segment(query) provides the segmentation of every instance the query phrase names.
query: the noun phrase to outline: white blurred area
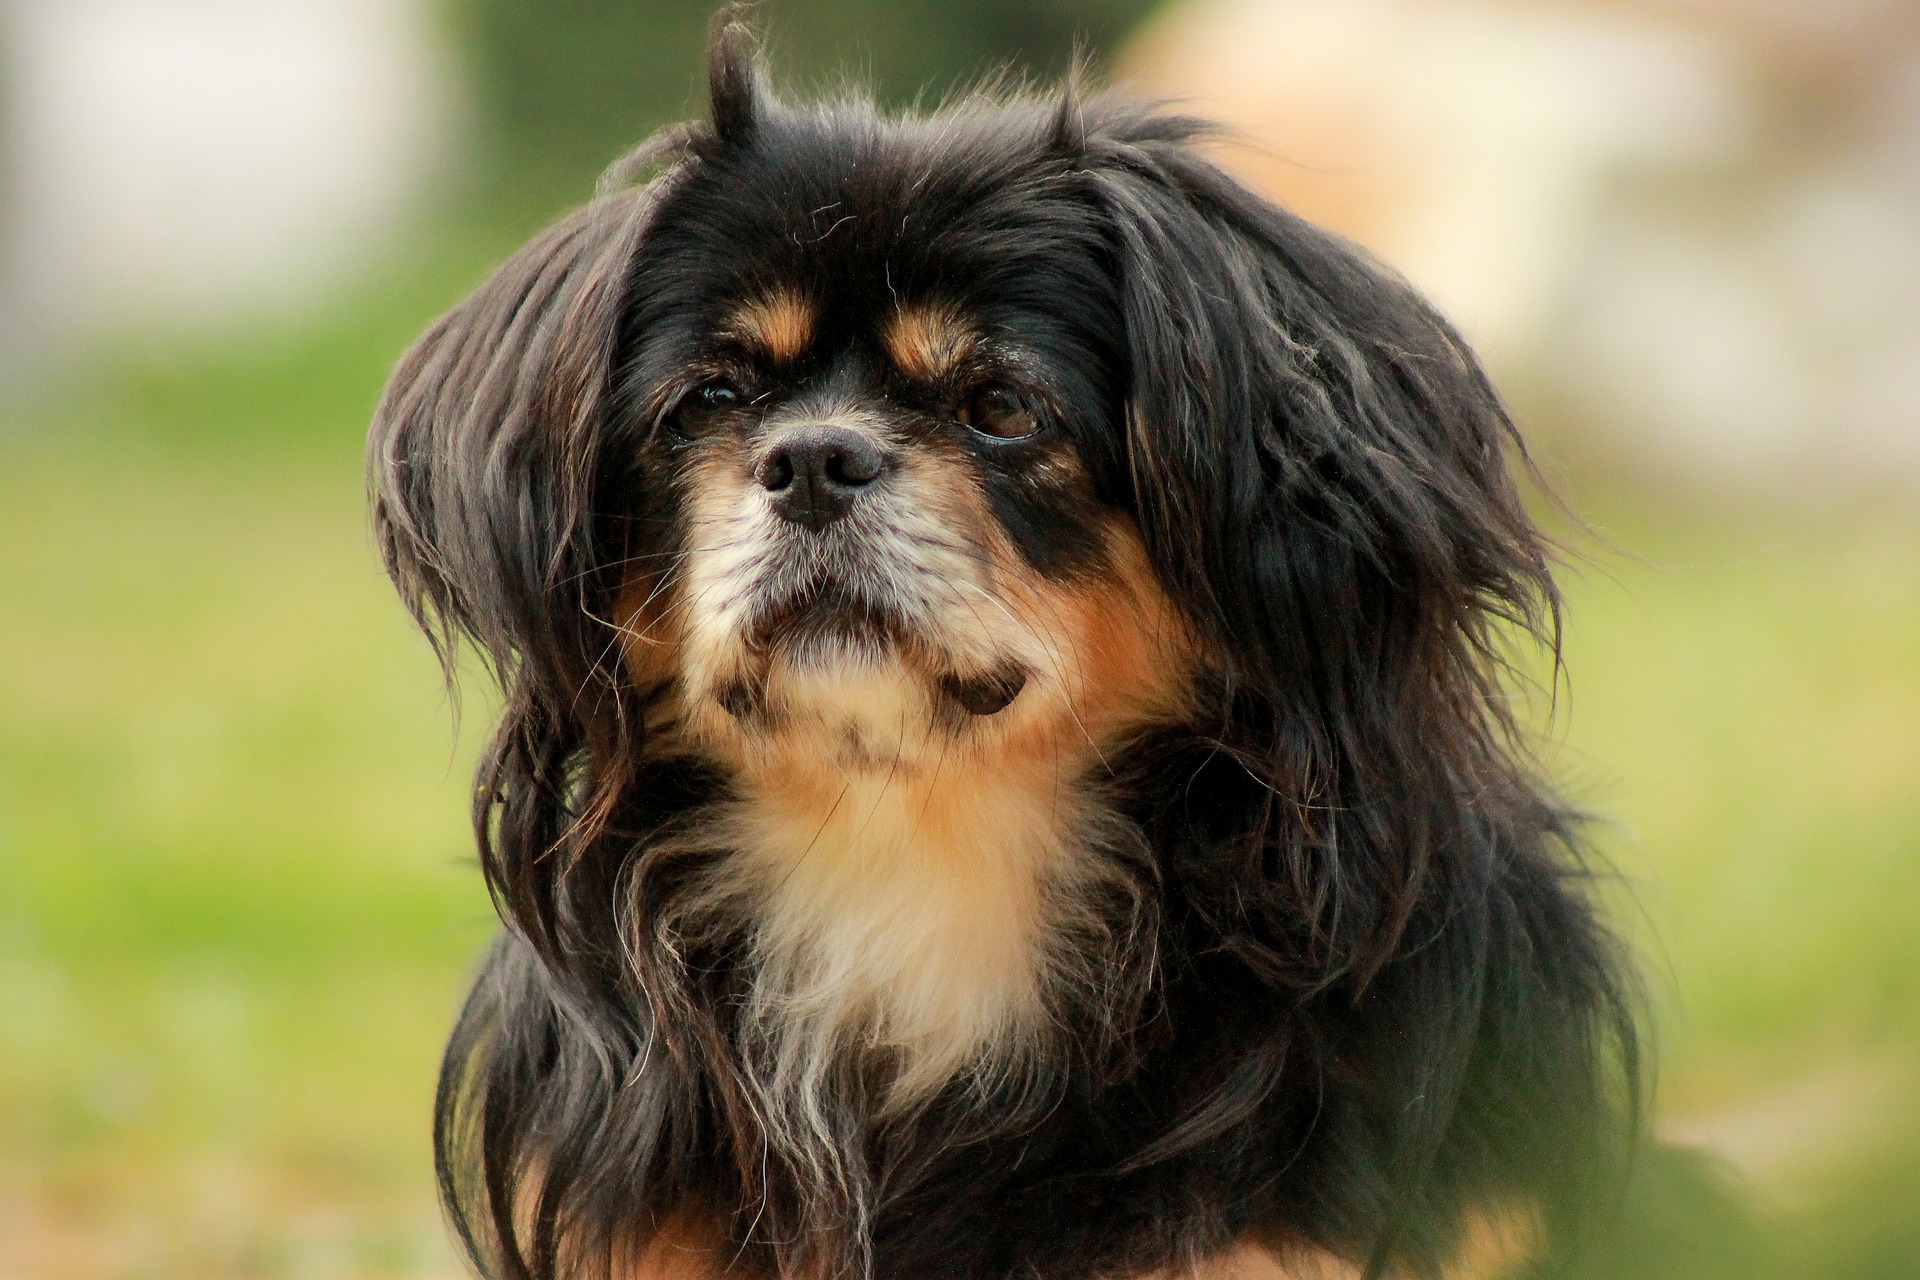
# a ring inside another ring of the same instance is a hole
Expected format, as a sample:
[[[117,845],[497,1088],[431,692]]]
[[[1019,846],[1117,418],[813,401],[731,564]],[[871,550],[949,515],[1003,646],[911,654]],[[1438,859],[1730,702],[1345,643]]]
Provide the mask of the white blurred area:
[[[314,305],[393,235],[444,165],[453,117],[452,81],[430,0],[0,0],[0,344],[0,365],[30,366],[77,338],[131,328],[219,331]]]
[[[1226,147],[1222,157],[1270,195],[1364,243],[1427,290],[1461,323],[1542,426],[1691,482],[1920,494],[1920,0],[1168,0],[1120,56],[1120,79],[1228,122],[1254,145]],[[318,305],[395,243],[456,152],[464,104],[438,21],[444,0],[0,0],[0,380],[100,335],[135,330],[230,332]]]
[[[1560,428],[1688,482],[1920,494],[1920,3],[1915,0],[1172,0],[1123,53],[1121,78],[1228,124],[1244,139],[1219,153],[1243,177],[1309,217],[1339,229],[1406,273],[1462,325],[1508,384],[1546,405]]]

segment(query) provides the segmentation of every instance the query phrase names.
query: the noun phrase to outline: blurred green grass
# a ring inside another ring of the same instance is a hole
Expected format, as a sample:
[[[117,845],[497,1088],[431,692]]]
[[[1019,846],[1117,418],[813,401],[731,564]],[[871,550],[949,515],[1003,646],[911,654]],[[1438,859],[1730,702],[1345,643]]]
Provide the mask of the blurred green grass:
[[[380,574],[364,525],[359,441],[388,364],[435,310],[475,276],[488,251],[468,245],[428,259],[310,329],[261,333],[244,349],[150,349],[101,359],[8,419],[0,451],[0,1275],[17,1277],[457,1274],[431,1199],[426,1121],[438,1048],[492,917],[474,874],[464,817],[469,751],[452,748],[450,710],[425,645],[415,638]]]
[[[437,1050],[492,918],[472,867],[464,806],[473,739],[488,719],[484,692],[473,690],[460,746],[434,665],[381,578],[364,527],[360,438],[386,369],[408,339],[505,247],[480,234],[445,237],[442,248],[316,323],[209,350],[162,342],[100,358],[0,424],[0,1274],[30,1278],[457,1275],[432,1203],[426,1115]],[[1568,673],[1553,759],[1579,799],[1607,817],[1599,840],[1634,889],[1625,922],[1649,961],[1665,1063],[1662,1109],[1674,1133],[1720,1144],[1757,1191],[1763,1222],[1753,1256],[1701,1236],[1693,1258],[1750,1259],[1738,1274],[1890,1278],[1920,1275],[1920,1098],[1911,1087],[1920,1052],[1920,527],[1909,515],[1650,502],[1616,487],[1582,503],[1635,558],[1604,553],[1569,572]]]

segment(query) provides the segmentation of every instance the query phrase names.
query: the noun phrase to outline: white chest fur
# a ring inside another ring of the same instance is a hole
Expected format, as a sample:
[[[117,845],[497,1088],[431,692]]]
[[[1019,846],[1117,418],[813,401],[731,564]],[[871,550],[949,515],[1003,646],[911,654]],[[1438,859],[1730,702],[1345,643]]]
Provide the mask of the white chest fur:
[[[757,956],[756,1021],[781,1030],[778,1070],[805,1074],[852,1035],[891,1052],[897,1064],[894,1101],[909,1102],[968,1068],[1016,1069],[1048,1025],[1048,997],[1072,965],[1086,903],[1104,872],[1088,836],[1100,823],[1088,771],[1099,759],[1091,738],[1034,734],[1050,692],[1040,681],[990,722],[953,731],[923,678],[884,661],[810,677],[783,689],[786,718],[743,766],[726,824],[734,892],[751,899]]]

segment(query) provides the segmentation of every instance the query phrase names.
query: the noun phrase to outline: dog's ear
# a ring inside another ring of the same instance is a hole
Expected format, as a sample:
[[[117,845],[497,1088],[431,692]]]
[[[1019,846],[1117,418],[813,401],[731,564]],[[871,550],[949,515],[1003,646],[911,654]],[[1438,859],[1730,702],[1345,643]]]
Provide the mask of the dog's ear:
[[[1279,704],[1334,699],[1320,709],[1339,722],[1415,709],[1412,682],[1451,686],[1484,668],[1499,617],[1551,634],[1556,607],[1548,554],[1522,503],[1508,465],[1524,458],[1510,419],[1464,340],[1418,293],[1355,247],[1246,191],[1187,145],[1198,124],[1145,115],[1091,138],[1086,162],[1113,230],[1129,372],[1127,445],[1142,532],[1169,588],[1182,597],[1238,688]]]
[[[475,292],[439,319],[402,357],[376,412],[368,450],[374,526],[382,558],[407,603],[449,663],[459,634],[467,635],[501,669],[549,657],[557,593],[572,588],[568,577],[591,560],[587,505],[597,442],[607,425],[616,342],[627,282],[652,203],[651,192],[636,189],[607,196],[565,218],[521,249]]]
[[[374,519],[382,559],[446,662],[463,632],[499,667],[566,655],[539,651],[552,640],[553,590],[581,586],[590,565],[590,471],[612,398],[613,363],[631,269],[651,213],[668,182],[636,187],[633,181],[660,165],[752,141],[767,95],[745,4],[717,12],[709,33],[708,70],[711,123],[665,128],[608,169],[597,200],[558,223],[523,248],[472,295],[440,319],[403,357],[377,410],[369,447]]]
[[[403,356],[375,413],[369,459],[374,529],[384,564],[451,675],[462,636],[475,643],[502,686],[507,705],[480,772],[473,813],[486,876],[503,911],[530,937],[547,940],[555,906],[541,856],[556,846],[572,820],[569,765],[587,739],[608,726],[584,724],[580,706],[618,706],[618,699],[582,698],[607,646],[593,593],[604,590],[595,549],[595,492],[607,434],[616,427],[615,369],[631,276],[662,184],[605,195],[536,237],[427,331]]]
[[[540,234],[428,330],[403,356],[380,402],[371,431],[369,466],[375,536],[387,569],[450,671],[463,636],[479,647],[503,686],[506,706],[479,772],[473,808],[483,873],[509,929],[546,963],[528,981],[570,981],[567,961],[590,948],[568,949],[561,931],[581,921],[559,904],[571,856],[584,841],[579,780],[575,765],[583,748],[606,750],[607,735],[636,731],[616,696],[580,696],[609,649],[596,598],[607,550],[595,546],[597,471],[627,411],[617,388],[633,276],[657,205],[675,179],[665,176],[650,186],[614,190]],[[521,1126],[527,1117],[499,1111],[495,1090],[516,1087],[496,1060],[456,1038],[446,1060],[436,1123],[443,1196],[478,1270],[490,1275],[552,1275],[554,1257],[570,1244],[557,1206],[570,1188],[561,1178],[539,1186],[527,1167],[568,1167]],[[694,132],[683,128],[665,132],[623,162],[634,171],[683,158]],[[462,1183],[450,1150],[467,1140],[484,1141],[483,1179]],[[595,940],[611,936],[612,925],[595,916],[582,929]],[[494,1074],[479,1083],[463,1074],[477,1061]],[[483,1096],[486,1120],[461,1110]],[[582,895],[610,911],[613,893]],[[538,1201],[531,1227],[518,1215]]]
[[[1597,1074],[1595,1046],[1614,1036],[1631,1079],[1632,1025],[1609,992],[1605,951],[1589,921],[1545,925],[1524,959],[1494,948],[1514,933],[1509,868],[1569,839],[1572,820],[1535,778],[1517,741],[1507,657],[1514,630],[1557,644],[1558,611],[1548,544],[1532,523],[1510,469],[1526,465],[1512,422],[1464,340],[1410,286],[1355,247],[1249,193],[1191,148],[1203,125],[1101,103],[1079,160],[1109,229],[1124,331],[1129,492],[1156,571],[1206,639],[1224,691],[1204,727],[1212,786],[1237,788],[1236,825],[1179,868],[1189,901],[1254,973],[1303,1002],[1327,995],[1349,1008],[1370,993],[1417,1010],[1376,1052],[1397,1055],[1409,1088],[1377,1102],[1396,1134],[1394,1200],[1353,1230],[1381,1242],[1369,1274],[1384,1274],[1392,1252],[1437,1257],[1448,1178],[1433,1160],[1461,1102],[1471,1056],[1497,1041],[1540,1105],[1515,1127],[1568,1135],[1564,1167],[1578,1170],[1591,1116],[1610,1114],[1610,1085]],[[1591,982],[1600,1015],[1565,1035],[1555,992],[1512,983],[1555,965],[1556,981]],[[1224,1103],[1187,1120],[1168,1149],[1238,1125],[1243,1113]],[[1260,1098],[1270,1086],[1251,1057],[1212,1096]]]
[[[1548,544],[1532,524],[1509,466],[1525,463],[1511,420],[1464,340],[1413,288],[1353,246],[1246,191],[1191,147],[1202,125],[1148,112],[1094,121],[1081,163],[1110,226],[1128,366],[1126,448],[1140,530],[1162,580],[1204,636],[1226,690],[1224,739],[1277,800],[1246,839],[1268,869],[1233,902],[1265,902],[1249,928],[1276,938],[1303,924],[1308,934],[1268,957],[1302,983],[1365,982],[1390,960],[1435,875],[1487,875],[1484,835],[1463,829],[1498,809],[1535,828],[1557,821],[1516,750],[1508,658],[1517,630],[1557,644],[1558,611]]]

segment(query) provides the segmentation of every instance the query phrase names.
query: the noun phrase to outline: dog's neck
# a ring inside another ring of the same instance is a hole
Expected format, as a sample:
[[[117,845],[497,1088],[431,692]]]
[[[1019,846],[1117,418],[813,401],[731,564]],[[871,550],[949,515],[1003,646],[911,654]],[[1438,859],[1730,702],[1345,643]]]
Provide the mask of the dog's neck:
[[[723,820],[732,876],[755,917],[758,1012],[764,1021],[784,1023],[794,1072],[831,1046],[864,1042],[888,1052],[898,1067],[892,1089],[897,1103],[923,1096],[966,1069],[1010,1069],[1039,1049],[1061,980],[1079,965],[1102,880],[1114,873],[1097,845],[1109,820],[1097,781],[1102,745],[1082,729],[1069,732],[1072,708],[1044,706],[1051,694],[1041,681],[1003,712],[1007,724],[956,726],[939,688],[900,663],[880,661],[785,680],[781,715],[735,763],[734,796]]]

